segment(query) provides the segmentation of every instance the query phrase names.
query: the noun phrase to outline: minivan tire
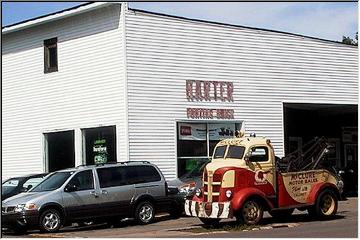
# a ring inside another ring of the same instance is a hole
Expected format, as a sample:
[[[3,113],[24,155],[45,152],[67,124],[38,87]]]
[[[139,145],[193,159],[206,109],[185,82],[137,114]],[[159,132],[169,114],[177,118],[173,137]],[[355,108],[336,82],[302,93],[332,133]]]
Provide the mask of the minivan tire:
[[[46,209],[41,215],[39,219],[39,223],[40,229],[41,232],[54,233],[58,231],[61,228],[62,224],[62,219],[60,214],[58,210],[54,209]]]
[[[155,210],[154,206],[151,202],[147,201],[143,201],[145,202],[140,202],[137,206],[135,212],[135,218],[138,223],[144,225],[144,224],[148,224],[153,222],[155,218]]]

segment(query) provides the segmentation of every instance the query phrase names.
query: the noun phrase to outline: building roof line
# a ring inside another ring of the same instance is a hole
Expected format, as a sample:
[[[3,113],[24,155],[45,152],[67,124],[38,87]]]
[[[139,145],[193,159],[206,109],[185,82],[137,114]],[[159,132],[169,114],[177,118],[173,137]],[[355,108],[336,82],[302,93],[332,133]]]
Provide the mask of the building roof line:
[[[314,40],[323,41],[332,43],[341,44],[343,45],[357,48],[359,46],[350,45],[343,43],[339,41],[325,39],[314,37],[298,34],[294,33],[268,29],[253,27],[246,26],[233,24],[217,22],[213,21],[197,19],[185,17],[166,14],[162,13],[152,12],[150,11],[133,8],[127,8],[132,11],[139,12],[147,14],[156,15],[173,18],[185,20],[212,24],[224,26],[226,26],[238,28],[242,28],[261,31],[271,32],[284,34],[293,36],[306,38]]]
[[[13,32],[27,28],[35,26],[60,19],[78,14],[85,12],[112,4],[116,3],[114,2],[88,2],[83,4],[52,13],[26,20],[13,24],[2,27],[2,34],[5,34]]]
[[[101,7],[120,2],[88,2],[83,4],[52,13],[45,15],[26,20],[16,23],[2,27],[2,34],[6,34],[26,28],[42,24],[48,22],[53,21],[77,14],[95,9]],[[225,23],[218,22],[191,18],[160,13],[144,10],[133,8],[127,8],[132,11],[148,14],[161,16],[178,19],[205,23],[238,28],[242,28],[261,31],[271,32],[300,37],[321,41],[333,43],[340,44],[351,47],[357,48],[358,46],[351,45],[345,44],[339,41],[325,39],[314,37],[293,33],[276,30],[245,26],[241,25]]]

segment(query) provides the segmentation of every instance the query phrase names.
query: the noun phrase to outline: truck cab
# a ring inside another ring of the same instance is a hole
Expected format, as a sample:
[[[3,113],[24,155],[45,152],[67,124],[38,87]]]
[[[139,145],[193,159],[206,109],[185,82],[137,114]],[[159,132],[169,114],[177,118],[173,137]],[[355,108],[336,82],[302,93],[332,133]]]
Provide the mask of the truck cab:
[[[337,184],[338,178],[326,169],[314,169],[302,171],[281,171],[277,166],[277,161],[271,141],[263,137],[240,137],[220,141],[214,150],[212,161],[206,165],[203,175],[203,187],[197,191],[193,199],[185,201],[185,213],[190,216],[196,216],[206,224],[216,224],[222,219],[236,217],[237,220],[246,224],[257,224],[262,218],[264,210],[268,212],[275,217],[290,215],[295,208],[308,210],[311,214],[321,217],[336,215],[339,192]]]

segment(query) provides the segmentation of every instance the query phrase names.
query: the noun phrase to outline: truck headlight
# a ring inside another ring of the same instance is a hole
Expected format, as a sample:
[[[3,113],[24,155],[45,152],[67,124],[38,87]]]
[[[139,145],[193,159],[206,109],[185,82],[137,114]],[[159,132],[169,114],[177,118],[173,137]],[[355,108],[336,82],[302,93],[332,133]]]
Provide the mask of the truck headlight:
[[[227,198],[230,198],[232,195],[232,191],[231,190],[227,190],[226,193],[225,193]]]
[[[340,181],[337,181],[337,186],[339,190],[340,194],[341,193],[343,192],[344,182],[342,180],[338,180]]]
[[[197,189],[195,194],[196,194],[197,197],[200,197],[202,193],[201,189]]]

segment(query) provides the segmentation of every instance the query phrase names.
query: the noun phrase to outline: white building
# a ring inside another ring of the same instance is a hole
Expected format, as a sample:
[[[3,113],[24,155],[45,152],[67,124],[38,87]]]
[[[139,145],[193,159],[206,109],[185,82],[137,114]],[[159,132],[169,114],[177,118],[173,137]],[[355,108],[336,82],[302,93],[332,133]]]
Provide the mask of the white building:
[[[246,131],[270,138],[279,157],[296,148],[315,136],[324,135],[336,144],[336,150],[331,157],[339,167],[357,163],[358,54],[358,48],[336,42],[287,33],[183,18],[147,12],[128,8],[127,4],[98,2],[84,5],[2,28],[2,179],[27,173],[48,171],[84,164],[93,164],[95,160],[120,161],[146,160],[157,164],[169,180],[191,169],[193,165],[211,156],[211,150],[219,139],[233,134],[234,130],[245,126]]]

